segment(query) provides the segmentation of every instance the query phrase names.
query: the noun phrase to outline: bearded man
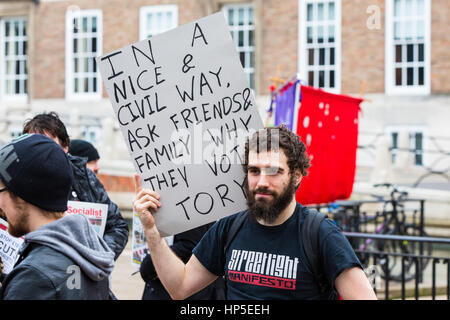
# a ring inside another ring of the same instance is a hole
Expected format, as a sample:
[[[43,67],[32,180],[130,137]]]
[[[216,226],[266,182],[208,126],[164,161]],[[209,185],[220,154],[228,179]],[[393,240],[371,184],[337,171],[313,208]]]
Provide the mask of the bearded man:
[[[139,176],[135,175],[137,188],[133,205],[141,220],[143,226],[153,262],[160,280],[173,299],[183,299],[202,289],[220,276],[225,276],[227,287],[227,299],[296,299],[320,299],[320,289],[305,255],[302,244],[301,227],[308,209],[295,202],[295,194],[310,165],[305,146],[298,137],[283,125],[260,130],[254,133],[246,143],[243,167],[246,177],[244,188],[246,192],[248,209],[220,220],[213,225],[194,249],[190,260],[185,264],[173,254],[157,230],[153,215],[161,206],[159,194],[152,190],[141,188]],[[342,299],[377,299],[358,259],[348,241],[331,220],[326,219],[321,222],[319,230],[319,254],[325,276]],[[245,219],[229,244],[227,238],[234,223],[241,215]]]

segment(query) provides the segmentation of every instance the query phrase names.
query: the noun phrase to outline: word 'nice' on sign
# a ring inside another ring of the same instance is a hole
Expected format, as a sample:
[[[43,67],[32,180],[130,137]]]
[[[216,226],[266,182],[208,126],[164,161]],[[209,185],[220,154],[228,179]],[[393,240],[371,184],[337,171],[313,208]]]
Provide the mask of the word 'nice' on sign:
[[[166,236],[176,234],[219,219],[245,209],[244,174],[241,165],[246,138],[263,125],[223,14],[217,13],[193,22],[114,51],[97,59],[102,78],[131,157],[135,169],[140,175],[143,187],[152,189],[160,193],[162,206],[155,215],[156,224],[162,235]]]

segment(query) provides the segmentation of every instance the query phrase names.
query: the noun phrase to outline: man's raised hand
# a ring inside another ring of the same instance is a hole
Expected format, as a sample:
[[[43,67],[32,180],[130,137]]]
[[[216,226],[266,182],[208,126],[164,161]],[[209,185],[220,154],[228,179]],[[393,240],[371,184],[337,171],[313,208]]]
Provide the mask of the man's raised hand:
[[[136,172],[134,176],[135,180],[135,196],[133,200],[133,206],[134,210],[138,215],[141,221],[144,230],[152,229],[155,225],[155,221],[153,215],[161,207],[161,203],[159,201],[160,197],[158,193],[152,190],[148,189],[143,189],[141,184],[140,177]]]

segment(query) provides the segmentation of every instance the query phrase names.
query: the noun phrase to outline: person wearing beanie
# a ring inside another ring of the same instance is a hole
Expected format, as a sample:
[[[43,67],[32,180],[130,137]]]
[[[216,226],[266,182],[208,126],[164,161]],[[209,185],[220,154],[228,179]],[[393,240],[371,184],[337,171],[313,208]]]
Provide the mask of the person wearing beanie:
[[[72,155],[88,159],[86,164],[87,168],[94,172],[96,174],[98,174],[99,168],[98,162],[100,158],[99,154],[96,148],[92,144],[87,141],[79,139],[70,140],[70,144],[68,152]]]
[[[24,244],[19,251],[19,257],[13,269],[5,278],[0,289],[0,299],[11,300],[109,299],[109,283],[108,278],[114,266],[114,254],[104,240],[100,238],[84,215],[65,215],[73,180],[73,175],[67,154],[52,140],[41,134],[22,135],[0,149],[0,215],[5,216],[8,223],[8,232],[15,237],[24,237]]]
[[[68,157],[70,162],[74,178],[71,189],[69,200],[108,204],[108,211],[103,238],[115,254],[115,261],[117,259],[127,244],[129,235],[129,229],[127,221],[123,218],[118,207],[109,197],[104,187],[95,174],[86,168],[86,158],[78,157],[68,153]],[[24,123],[23,133],[40,133],[52,139],[67,153],[70,145],[70,139],[64,124],[55,112],[38,114]]]

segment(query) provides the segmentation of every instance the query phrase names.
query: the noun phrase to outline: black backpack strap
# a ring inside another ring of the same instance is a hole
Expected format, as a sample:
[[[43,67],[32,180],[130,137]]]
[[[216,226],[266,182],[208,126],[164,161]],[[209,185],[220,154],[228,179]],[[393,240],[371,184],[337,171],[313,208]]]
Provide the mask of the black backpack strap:
[[[244,212],[237,213],[237,216],[232,223],[228,232],[225,236],[225,244],[223,250],[224,257],[225,255],[226,257],[226,252],[229,246],[242,226],[247,217],[247,211],[242,211]]]
[[[330,296],[332,290],[324,273],[321,263],[319,241],[319,230],[321,222],[328,216],[324,213],[309,209],[304,211],[304,215],[305,217],[303,222],[301,231],[303,248],[308,262],[311,268],[314,278],[320,290],[321,297],[327,299],[334,298],[334,294]]]

